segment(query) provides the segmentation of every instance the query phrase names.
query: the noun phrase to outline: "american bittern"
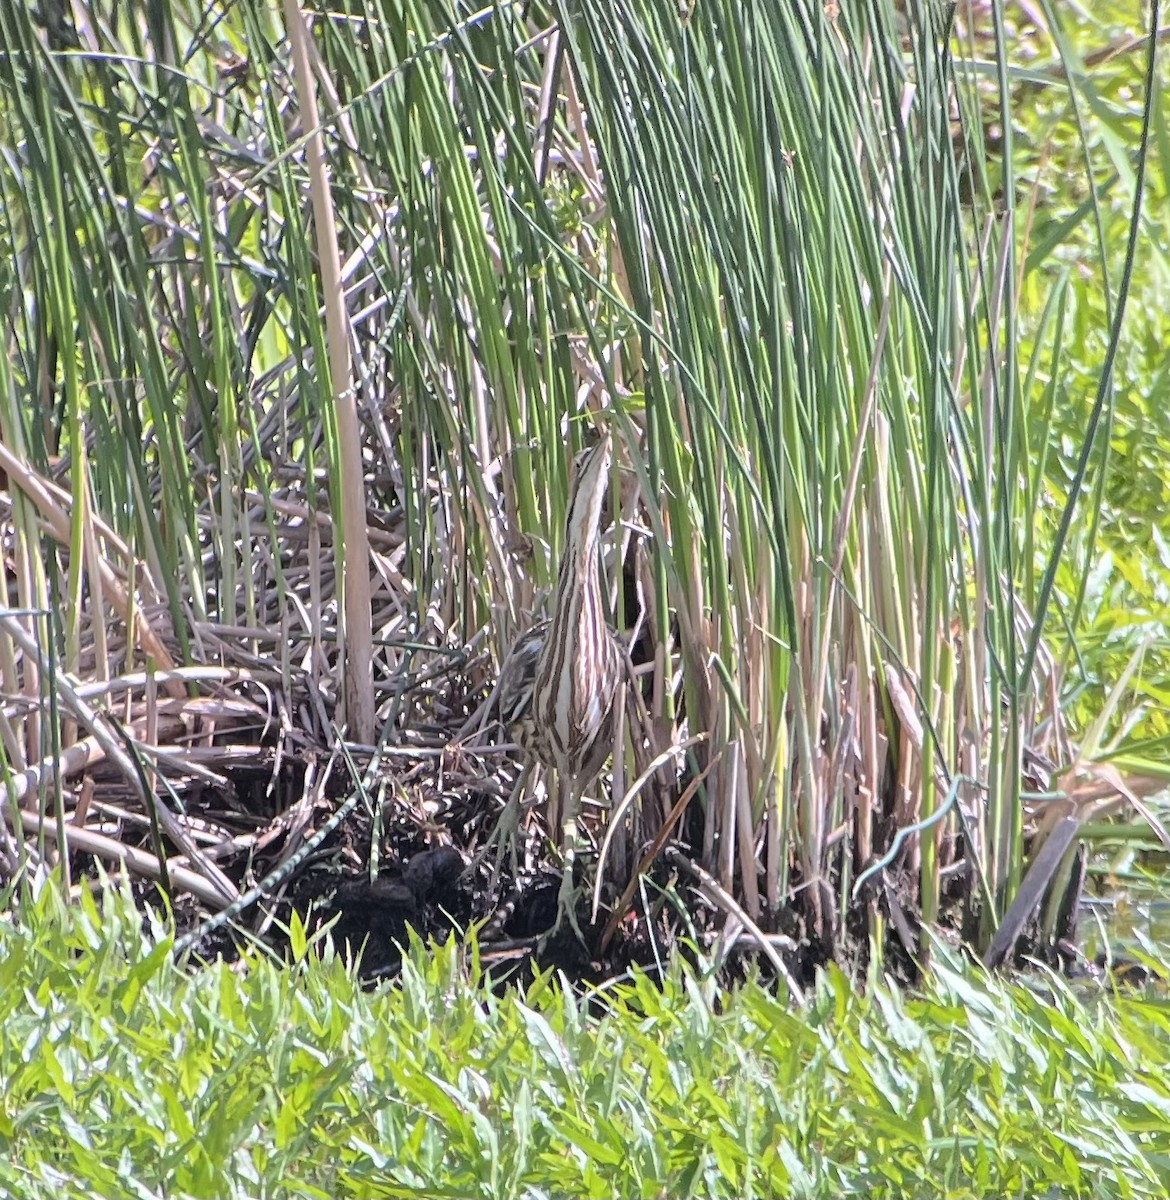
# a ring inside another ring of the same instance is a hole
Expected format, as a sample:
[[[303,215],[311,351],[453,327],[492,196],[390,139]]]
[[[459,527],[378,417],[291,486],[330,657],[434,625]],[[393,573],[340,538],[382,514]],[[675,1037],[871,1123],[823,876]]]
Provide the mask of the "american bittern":
[[[613,746],[617,697],[622,671],[624,649],[604,619],[600,572],[600,521],[612,458],[612,438],[607,431],[599,444],[582,452],[574,462],[564,550],[559,569],[551,618],[532,627],[516,639],[503,665],[497,692],[500,717],[518,743],[536,760],[557,772],[564,851],[564,872],[558,898],[558,914],[554,934],[567,918],[580,939],[573,874],[578,842],[577,817],[583,794],[599,773]]]

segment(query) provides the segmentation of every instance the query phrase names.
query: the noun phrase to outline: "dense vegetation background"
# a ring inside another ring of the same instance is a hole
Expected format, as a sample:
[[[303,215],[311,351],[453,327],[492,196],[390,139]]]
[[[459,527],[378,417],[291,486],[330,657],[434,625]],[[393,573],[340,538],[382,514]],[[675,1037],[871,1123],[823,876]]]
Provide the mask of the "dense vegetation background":
[[[1065,942],[1081,872],[1157,889],[1166,860],[1167,641],[1166,134],[1157,7],[984,4],[421,4],[107,3],[0,7],[0,312],[0,472],[7,602],[0,619],[5,947],[17,966],[4,1047],[19,1078],[0,1133],[44,1187],[118,1160],[119,1181],[163,1179],[193,1163],[194,1130],[148,1168],[158,1113],[110,1138],[156,1068],[48,1053],[115,996],[123,1015],[166,1007],[169,942],[137,959],[125,912],[91,906],[95,861],[159,883],[189,939],[212,912],[268,936],[289,880],[329,835],[330,871],[375,883],[409,851],[479,848],[515,779],[515,763],[480,744],[452,747],[516,631],[544,607],[560,553],[568,462],[591,422],[614,428],[628,471],[607,543],[613,619],[643,633],[644,710],[613,765],[617,839],[600,868],[611,900],[627,885],[648,957],[672,920],[717,966],[740,930],[837,1022],[806,1062],[838,1069],[841,1037],[890,1036],[859,1071],[884,1081],[871,1105],[775,1107],[783,1053],[739,1054],[743,1029],[642,994],[616,1001],[618,1042],[642,1021],[726,1040],[703,1084],[704,1112],[750,1121],[775,1154],[758,1158],[751,1135],[629,1155],[626,1118],[589,1138],[598,1109],[695,1112],[691,1090],[635,1085],[624,1049],[590,1082],[564,1068],[588,1118],[550,1134],[548,1079],[517,1099],[515,1157],[501,1176],[490,1104],[508,1085],[457,1052],[407,1085],[418,1120],[370,1102],[363,1046],[336,1047],[337,1091],[309,1081],[305,1046],[256,1110],[228,1090],[223,1145],[340,1125],[321,1144],[400,1145],[346,1122],[373,1111],[410,1147],[375,1166],[387,1195],[440,1180],[452,1128],[468,1133],[450,1191],[549,1185],[562,1158],[577,1163],[580,1190],[722,1189],[860,1188],[1024,1189],[1044,1178],[1071,1192],[1155,1193],[1165,1181],[1164,1097],[1131,1052],[1163,1022],[1157,1002],[1092,1019],[1061,989],[1047,1019],[1018,991],[978,1002],[959,972],[905,1024],[886,990],[863,1002],[818,964],[899,968],[939,952],[929,929],[958,933],[979,954]],[[251,964],[247,987],[278,989],[255,1041],[320,1004],[374,1012],[330,964],[313,999]],[[225,970],[200,976],[162,1040],[251,1021]],[[509,1008],[553,1072],[579,1017],[565,1008]],[[977,1058],[1013,1004],[1030,1032],[987,1070],[934,1053],[965,1029]],[[868,1130],[881,1109],[922,1162],[918,1177],[841,1134]],[[248,1153],[231,1161],[243,1189],[279,1190],[293,1160]],[[1030,1158],[988,1131],[1031,1128],[1017,1102],[1058,1129]],[[934,1127],[956,1078],[993,1098]],[[201,1194],[228,1187],[224,1150],[179,1185]],[[718,1085],[747,1061],[762,1109]],[[903,1111],[906,1063],[925,1063],[922,1099]],[[171,1123],[201,1086],[190,1075],[167,1104]],[[92,1027],[124,1049],[128,1029],[109,1015]],[[304,958],[304,928],[295,913],[281,942]],[[642,851],[674,838],[671,870]],[[420,1006],[419,1038],[435,1038],[436,1010]],[[337,1097],[328,1121],[309,1095]],[[66,918],[56,893],[88,906]]]

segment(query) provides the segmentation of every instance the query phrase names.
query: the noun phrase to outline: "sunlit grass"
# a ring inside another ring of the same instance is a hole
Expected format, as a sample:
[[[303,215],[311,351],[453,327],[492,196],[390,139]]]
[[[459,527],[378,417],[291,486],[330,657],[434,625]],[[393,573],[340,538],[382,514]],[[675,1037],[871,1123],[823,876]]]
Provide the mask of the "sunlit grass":
[[[879,983],[860,993],[836,970],[822,975],[808,1011],[796,1012],[752,981],[728,997],[703,978],[674,971],[661,987],[639,977],[582,1000],[548,981],[496,998],[483,986],[472,951],[412,949],[400,984],[366,991],[334,955],[309,948],[291,970],[255,956],[243,971],[220,964],[192,973],[175,964],[165,927],[145,925],[116,893],[65,912],[48,888],[37,906],[0,926],[0,1190],[23,1195],[563,1195],[1158,1196],[1170,1186],[1170,1010],[1164,997],[1075,997],[1062,982],[1043,978],[1036,990],[1004,984],[944,960],[925,992],[909,999]]]

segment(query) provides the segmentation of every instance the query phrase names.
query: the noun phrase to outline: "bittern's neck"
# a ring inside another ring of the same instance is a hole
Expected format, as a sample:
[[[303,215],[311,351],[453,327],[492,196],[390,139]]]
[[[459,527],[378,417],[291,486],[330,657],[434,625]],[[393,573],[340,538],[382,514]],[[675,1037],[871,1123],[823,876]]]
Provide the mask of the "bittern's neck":
[[[599,569],[600,545],[600,520],[606,478],[595,479],[590,494],[580,492],[574,497],[567,528],[567,539],[559,569],[552,613],[552,636],[547,639],[545,649],[550,656],[556,656],[559,648],[596,644],[605,632]]]
[[[560,566],[554,610],[557,617],[565,616],[564,626],[577,629],[585,626],[596,628],[604,624],[601,608],[601,593],[599,572],[600,540],[599,510],[591,521],[571,533]]]

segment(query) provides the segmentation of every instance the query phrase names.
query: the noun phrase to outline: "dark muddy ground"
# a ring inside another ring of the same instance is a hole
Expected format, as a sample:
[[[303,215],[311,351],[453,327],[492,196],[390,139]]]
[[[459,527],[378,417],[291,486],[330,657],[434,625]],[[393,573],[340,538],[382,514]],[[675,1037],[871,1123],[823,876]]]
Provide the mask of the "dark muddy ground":
[[[431,728],[388,750],[363,790],[356,787],[345,763],[320,751],[248,747],[234,744],[204,751],[201,765],[214,771],[214,782],[173,772],[172,784],[194,827],[206,822],[204,846],[242,893],[252,889],[292,854],[288,872],[230,922],[208,931],[209,912],[188,895],[174,895],[177,931],[196,961],[235,956],[249,939],[260,939],[281,957],[288,952],[287,924],[295,911],[312,933],[327,928],[340,953],[359,959],[362,975],[373,980],[394,977],[411,932],[439,942],[477,927],[481,960],[496,980],[525,981],[536,966],[556,968],[581,985],[613,979],[637,964],[653,975],[678,954],[717,960],[727,983],[735,983],[753,962],[765,977],[782,973],[801,990],[812,985],[817,967],[831,959],[856,975],[863,975],[868,937],[867,905],[876,905],[888,924],[885,970],[908,984],[918,979],[916,901],[911,877],[893,870],[850,910],[834,943],[808,937],[797,905],[781,913],[771,942],[781,966],[748,937],[726,950],[716,941],[724,916],[692,871],[702,830],[700,805],[694,802],[605,941],[601,936],[612,912],[603,903],[596,926],[590,927],[587,901],[578,912],[588,945],[567,930],[553,941],[540,939],[555,920],[560,877],[557,855],[543,829],[539,802],[526,811],[518,843],[522,869],[514,873],[507,859],[494,875],[495,857],[484,849],[521,772],[517,753],[493,745],[491,731],[477,748],[452,748],[453,732]],[[123,783],[107,767],[95,774],[95,790],[111,813],[121,813],[120,836],[149,848],[149,824],[127,820],[132,808]],[[1077,971],[1075,897],[1063,946],[1050,954],[1026,930],[1017,950]],[[960,927],[967,883],[956,875],[944,900],[944,918],[958,942],[972,938],[973,929]],[[356,794],[362,797],[315,846],[311,841]],[[144,903],[158,903],[158,885],[139,880],[136,892]],[[592,884],[595,863],[586,856],[581,883]],[[370,753],[355,755],[355,771],[365,772]],[[620,891],[615,885],[602,893],[611,906]],[[75,875],[91,868],[89,860],[78,858]]]
[[[544,835],[538,803],[525,813],[518,842],[529,867],[514,874],[506,858],[493,880],[496,855],[485,847],[519,771],[512,757],[490,755],[496,773],[477,779],[464,763],[456,785],[451,787],[449,755],[401,756],[390,750],[379,773],[385,786],[381,802],[361,803],[273,889],[228,924],[201,934],[210,914],[190,896],[175,895],[177,937],[191,937],[190,951],[198,959],[233,958],[247,940],[258,937],[280,955],[288,951],[287,923],[295,910],[312,933],[327,928],[339,952],[360,959],[361,974],[374,980],[394,976],[411,932],[439,942],[477,926],[481,960],[496,979],[530,979],[534,966],[555,967],[582,984],[615,977],[636,963],[652,973],[672,958],[684,923],[692,936],[714,929],[716,913],[678,881],[663,859],[648,871],[645,886],[603,950],[598,945],[611,910],[603,906],[591,928],[587,898],[577,912],[589,945],[583,945],[569,929],[544,942],[541,937],[555,921],[560,875],[555,852]],[[335,772],[328,787],[306,814],[304,776],[321,765],[285,755],[275,772],[275,753],[264,750],[245,763],[234,761],[218,765],[226,786],[190,788],[184,798],[188,815],[205,818],[211,828],[233,831],[246,849],[234,855],[217,855],[221,866],[243,892],[268,875],[286,852],[320,829],[353,791],[344,769]],[[157,885],[139,880],[135,890],[144,903],[158,903]],[[594,861],[587,855],[579,867],[581,885],[592,884]],[[643,909],[643,896],[650,899],[655,918],[651,926]]]

